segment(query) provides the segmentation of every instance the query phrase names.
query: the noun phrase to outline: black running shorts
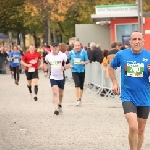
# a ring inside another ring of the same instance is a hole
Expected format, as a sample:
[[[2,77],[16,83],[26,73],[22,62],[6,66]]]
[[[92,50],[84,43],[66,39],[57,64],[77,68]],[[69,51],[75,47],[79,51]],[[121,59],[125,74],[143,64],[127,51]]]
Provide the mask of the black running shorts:
[[[26,69],[25,73],[27,77],[27,80],[30,80],[38,78],[38,70],[36,70],[33,72],[28,72]]]
[[[136,106],[130,101],[126,101],[122,103],[123,108],[124,110],[124,114],[130,113],[131,112],[136,113],[138,118],[147,119],[148,119],[150,108],[149,106]]]
[[[75,87],[79,87],[82,91],[83,89],[85,77],[85,72],[79,72],[81,73],[76,72],[72,72],[72,76],[74,80],[75,86]]]

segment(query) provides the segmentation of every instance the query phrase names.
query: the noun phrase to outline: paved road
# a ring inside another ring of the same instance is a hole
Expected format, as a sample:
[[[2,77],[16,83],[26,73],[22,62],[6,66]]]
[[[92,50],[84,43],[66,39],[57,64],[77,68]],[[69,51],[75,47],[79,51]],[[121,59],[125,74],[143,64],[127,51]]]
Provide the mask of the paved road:
[[[28,95],[28,91],[26,87],[26,81],[25,74],[21,75],[20,86],[15,85],[9,75],[0,75],[0,150],[129,150],[128,144],[127,135],[128,130],[126,121],[124,118],[123,112],[120,100],[116,100],[111,98],[102,98],[97,96],[89,90],[85,91],[83,99],[83,103],[82,107],[75,107],[76,100],[74,94],[73,86],[67,83],[65,87],[65,94],[63,106],[63,114],[58,116],[53,115],[52,93],[50,87],[48,78],[44,78],[42,73],[40,74],[39,87],[39,99],[37,102],[30,100]],[[143,146],[143,150],[150,150],[150,121],[148,121],[146,132],[145,141]]]

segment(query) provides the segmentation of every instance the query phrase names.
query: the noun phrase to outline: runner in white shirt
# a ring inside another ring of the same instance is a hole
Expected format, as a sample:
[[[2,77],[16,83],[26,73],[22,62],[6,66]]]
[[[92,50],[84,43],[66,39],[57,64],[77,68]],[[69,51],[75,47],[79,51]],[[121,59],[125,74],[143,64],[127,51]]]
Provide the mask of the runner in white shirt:
[[[66,54],[63,53],[59,51],[59,44],[57,43],[53,43],[51,47],[51,53],[50,53],[45,57],[45,61],[50,64],[50,81],[53,93],[53,101],[55,109],[54,114],[58,115],[62,108],[62,101],[64,90],[64,70],[68,68],[66,66],[62,66],[62,63],[65,62],[65,63],[67,62],[67,58]],[[47,74],[47,72],[45,72],[45,77]]]

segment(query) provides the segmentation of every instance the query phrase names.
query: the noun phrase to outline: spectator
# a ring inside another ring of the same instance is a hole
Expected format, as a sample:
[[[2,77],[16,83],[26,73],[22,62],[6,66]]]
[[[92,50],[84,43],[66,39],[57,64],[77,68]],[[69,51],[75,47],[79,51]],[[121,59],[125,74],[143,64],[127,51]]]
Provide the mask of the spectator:
[[[92,62],[97,62],[101,63],[102,61],[103,56],[102,58],[102,53],[101,49],[96,47],[95,43],[91,42],[90,45],[91,52],[90,61],[90,62],[94,61]]]
[[[120,50],[122,46],[123,46],[121,42],[117,42],[117,49]]]
[[[8,55],[4,49],[4,47],[2,47],[0,53],[0,57],[7,58],[8,56]]]
[[[61,43],[59,46],[59,50],[63,53],[66,53],[64,54],[68,55],[67,47],[65,43]]]
[[[101,48],[99,43],[98,45],[97,43],[96,47],[100,49]]]
[[[107,58],[108,64],[111,62],[115,55],[119,50],[118,47],[118,43],[117,42],[113,42],[111,45],[111,49],[107,54]]]
[[[90,43],[88,43],[87,52],[88,58],[90,61],[91,54]]]
[[[107,61],[107,57],[106,59],[108,51],[109,50],[104,49],[102,53],[103,57],[102,65],[103,67],[107,67],[108,62]]]
[[[87,46],[84,46],[84,50],[88,51],[87,50]]]
[[[127,49],[125,48],[127,47],[123,46],[119,49],[122,50]]]
[[[71,45],[69,45],[68,44],[67,49],[68,52],[72,50],[73,49]]]
[[[41,45],[37,50],[37,52],[41,53],[42,55],[44,51],[44,50]]]

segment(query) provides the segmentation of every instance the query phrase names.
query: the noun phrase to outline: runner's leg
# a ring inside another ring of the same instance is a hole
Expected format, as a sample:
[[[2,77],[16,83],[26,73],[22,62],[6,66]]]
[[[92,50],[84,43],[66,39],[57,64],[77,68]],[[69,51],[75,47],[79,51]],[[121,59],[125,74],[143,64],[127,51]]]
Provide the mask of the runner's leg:
[[[16,67],[17,80],[17,84],[19,84],[19,75],[20,77],[19,72],[19,66]]]
[[[35,72],[32,72],[32,84],[34,87],[34,100],[37,101],[38,99],[37,95],[38,93],[38,70],[35,70]]]
[[[32,73],[31,73],[26,70],[25,72],[27,79],[27,87],[29,91],[30,97],[31,100],[32,98]]]
[[[84,84],[85,76],[85,72],[81,73],[80,73],[79,77],[80,83],[80,95],[79,100],[81,101],[83,93]]]
[[[14,75],[14,79],[16,82],[16,67],[13,67]]]

